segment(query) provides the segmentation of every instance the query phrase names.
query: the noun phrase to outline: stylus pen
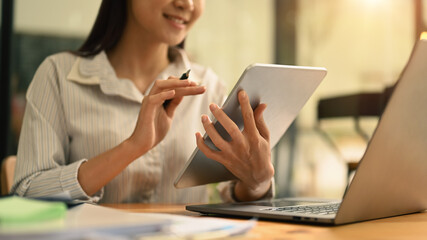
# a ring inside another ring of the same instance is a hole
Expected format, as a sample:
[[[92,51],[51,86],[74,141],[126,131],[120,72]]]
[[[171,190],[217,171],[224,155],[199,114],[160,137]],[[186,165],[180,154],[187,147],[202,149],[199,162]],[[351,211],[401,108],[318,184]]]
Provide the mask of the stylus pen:
[[[190,71],[192,70],[190,69],[189,69],[184,73],[183,73],[179,79],[182,80],[188,79]],[[165,102],[163,104],[164,107],[168,107],[167,106],[171,101],[171,99],[167,99],[169,100],[165,100]]]

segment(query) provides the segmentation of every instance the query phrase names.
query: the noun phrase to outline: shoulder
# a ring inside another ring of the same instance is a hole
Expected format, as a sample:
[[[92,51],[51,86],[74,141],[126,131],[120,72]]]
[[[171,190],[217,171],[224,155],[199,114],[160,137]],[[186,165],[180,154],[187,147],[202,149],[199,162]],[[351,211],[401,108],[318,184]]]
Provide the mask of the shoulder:
[[[71,68],[71,67],[79,57],[79,56],[76,55],[70,52],[62,52],[58,53],[48,56],[45,61],[47,61],[53,64],[58,67],[65,68]]]
[[[44,88],[43,92],[48,92],[49,90],[58,89],[60,88],[66,78],[78,56],[75,55],[69,52],[63,52],[51,55],[45,58],[36,71],[27,91],[27,97],[30,98],[34,92]]]
[[[53,54],[47,57],[47,59],[57,62],[65,62],[70,60],[74,60],[78,58],[79,56],[73,53],[68,51],[63,51],[65,52],[61,52]]]
[[[76,60],[77,60],[78,56],[70,52],[60,52],[46,57],[39,67],[36,73],[36,77],[39,73],[40,74],[44,75],[49,74],[49,75],[54,74],[59,76],[68,74]]]

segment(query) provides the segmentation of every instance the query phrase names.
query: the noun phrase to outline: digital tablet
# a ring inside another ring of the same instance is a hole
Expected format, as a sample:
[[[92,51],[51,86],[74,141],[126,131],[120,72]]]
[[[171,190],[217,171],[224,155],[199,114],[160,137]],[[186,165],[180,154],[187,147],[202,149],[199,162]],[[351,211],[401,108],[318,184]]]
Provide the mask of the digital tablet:
[[[245,90],[249,97],[252,108],[255,109],[259,103],[264,103],[268,105],[263,114],[266,123],[270,132],[270,147],[274,147],[294,120],[301,109],[313,93],[327,73],[326,68],[293,66],[270,64],[253,64],[246,68],[238,81],[235,85],[222,107],[224,111],[237,125],[243,131],[244,124],[237,95],[240,90]],[[177,188],[182,188],[201,185],[235,179],[237,178],[221,164],[213,160],[206,157],[202,151],[196,147],[193,153],[175,180],[174,185]],[[222,137],[228,141],[232,140],[229,135],[219,122],[213,119],[214,126]],[[205,132],[204,139],[205,143],[212,149],[218,150],[214,145]]]

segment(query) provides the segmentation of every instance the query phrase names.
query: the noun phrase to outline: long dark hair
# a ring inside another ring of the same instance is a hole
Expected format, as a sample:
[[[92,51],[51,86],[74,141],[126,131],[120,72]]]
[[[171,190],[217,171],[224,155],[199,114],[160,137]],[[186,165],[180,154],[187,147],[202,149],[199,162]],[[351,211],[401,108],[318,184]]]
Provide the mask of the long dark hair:
[[[107,51],[115,47],[122,35],[126,24],[127,16],[127,0],[103,0],[100,7],[99,11],[94,24],[89,35],[85,41],[80,48],[73,53],[83,57],[88,57],[96,55],[104,50]],[[176,46],[184,49],[184,40]]]
[[[79,49],[75,53],[78,55],[86,57],[93,56],[104,50],[110,50],[117,44],[123,33],[124,28],[126,23],[127,15],[127,0],[103,0],[100,7],[99,11],[94,24],[89,35],[85,41]]]

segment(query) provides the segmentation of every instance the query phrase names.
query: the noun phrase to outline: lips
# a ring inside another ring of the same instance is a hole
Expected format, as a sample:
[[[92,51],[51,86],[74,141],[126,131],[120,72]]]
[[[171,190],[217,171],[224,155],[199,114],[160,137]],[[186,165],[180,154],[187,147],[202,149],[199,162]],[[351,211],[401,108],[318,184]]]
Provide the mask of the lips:
[[[187,21],[183,18],[178,16],[168,15],[169,14],[164,14],[164,17],[178,24],[186,24],[189,22]]]

